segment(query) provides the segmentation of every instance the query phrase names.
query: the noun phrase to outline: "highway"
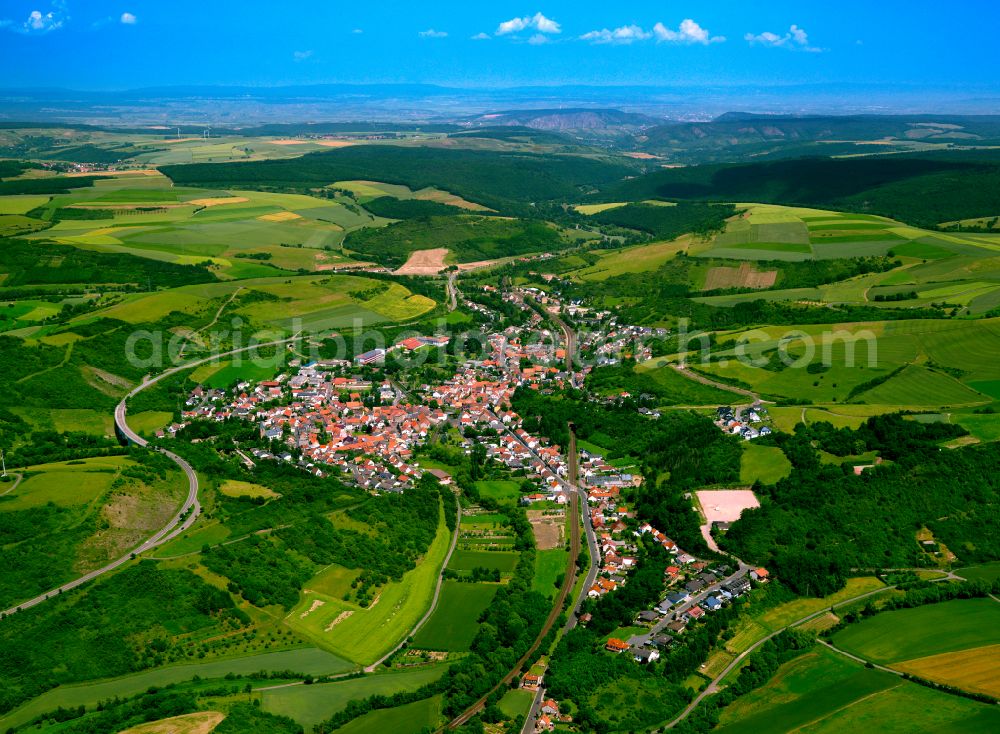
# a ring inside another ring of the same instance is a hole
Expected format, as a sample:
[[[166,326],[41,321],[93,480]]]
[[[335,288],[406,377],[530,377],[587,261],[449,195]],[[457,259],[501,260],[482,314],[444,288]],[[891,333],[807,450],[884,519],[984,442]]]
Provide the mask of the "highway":
[[[29,600],[24,601],[0,613],[6,617],[42,603],[50,598],[75,588],[118,568],[132,560],[142,553],[165,543],[187,530],[195,522],[201,511],[198,495],[199,484],[196,472],[183,458],[165,449],[157,449],[181,468],[188,481],[188,493],[183,504],[167,524],[138,546],[116,560]],[[126,401],[138,393],[168,376],[217,359],[253,349],[287,343],[300,338],[297,334],[289,338],[261,344],[252,345],[187,363],[167,370],[154,377],[148,378],[128,393],[116,407],[114,415],[116,428],[128,441],[144,447],[149,443],[128,426],[126,418]]]

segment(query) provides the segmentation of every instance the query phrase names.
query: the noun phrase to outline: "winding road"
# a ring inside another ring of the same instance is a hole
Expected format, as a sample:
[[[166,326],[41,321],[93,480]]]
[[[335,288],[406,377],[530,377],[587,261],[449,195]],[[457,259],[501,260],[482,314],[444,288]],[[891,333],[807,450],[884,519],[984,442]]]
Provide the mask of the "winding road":
[[[792,622],[760,639],[740,654],[702,690],[678,716],[663,728],[671,729],[685,719],[707,696],[717,693],[720,689],[720,683],[734,670],[756,649],[780,633],[828,613],[832,609],[855,603],[862,599],[892,590],[896,586],[887,586],[847,599],[812,613]]]
[[[166,525],[126,554],[102,567],[89,572],[73,580],[3,611],[0,616],[6,617],[42,603],[53,597],[77,587],[118,568],[134,559],[140,554],[167,542],[188,529],[195,522],[201,511],[198,495],[199,484],[196,472],[184,459],[170,451],[160,448],[160,452],[177,464],[188,480],[188,493],[183,504]],[[251,350],[288,343],[300,338],[298,333],[289,338],[260,344],[255,344],[179,365],[145,380],[126,395],[116,407],[114,415],[116,428],[122,436],[132,443],[145,447],[149,443],[128,426],[126,418],[126,404],[127,400],[168,376],[224,357]]]
[[[0,497],[4,496],[15,490],[22,480],[23,479],[23,475],[19,473],[13,473],[13,472],[8,475],[15,477],[13,484],[7,489],[1,493],[0,492]]]

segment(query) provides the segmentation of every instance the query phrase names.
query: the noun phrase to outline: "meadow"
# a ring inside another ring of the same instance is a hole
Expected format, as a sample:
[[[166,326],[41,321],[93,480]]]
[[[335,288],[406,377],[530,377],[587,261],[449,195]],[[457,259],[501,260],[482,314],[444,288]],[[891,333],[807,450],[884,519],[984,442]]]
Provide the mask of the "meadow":
[[[430,605],[440,572],[450,544],[451,535],[442,521],[428,552],[414,569],[404,574],[401,581],[392,581],[385,585],[367,609],[316,591],[303,594],[300,603],[292,609],[285,619],[288,625],[320,646],[360,665],[368,665],[390,650],[405,638]]]
[[[448,565],[449,570],[462,571],[470,571],[476,567],[480,567],[499,570],[503,573],[512,571],[518,562],[518,554],[513,552],[488,550],[484,551],[461,549],[456,549]]]
[[[792,466],[780,448],[763,446],[750,442],[745,445],[741,459],[740,482],[747,484],[752,484],[757,481],[767,484],[773,484],[778,480],[788,475]]]
[[[519,500],[521,493],[518,483],[508,480],[482,480],[476,482],[475,486],[481,496],[498,502],[512,504]]]
[[[442,585],[440,597],[435,611],[414,637],[411,646],[419,648],[467,653],[479,628],[478,621],[481,614],[490,604],[498,589],[497,584],[481,583],[469,583],[447,580]]]
[[[291,717],[308,729],[344,709],[349,701],[375,695],[392,695],[397,693],[413,691],[440,678],[447,671],[447,666],[428,666],[400,672],[388,672],[340,681],[275,689],[262,692],[262,709],[271,713]]]
[[[567,566],[567,551],[561,548],[556,548],[547,550],[537,550],[535,554],[535,571],[532,581],[532,588],[549,597],[553,597],[557,590],[557,583],[565,574]]]

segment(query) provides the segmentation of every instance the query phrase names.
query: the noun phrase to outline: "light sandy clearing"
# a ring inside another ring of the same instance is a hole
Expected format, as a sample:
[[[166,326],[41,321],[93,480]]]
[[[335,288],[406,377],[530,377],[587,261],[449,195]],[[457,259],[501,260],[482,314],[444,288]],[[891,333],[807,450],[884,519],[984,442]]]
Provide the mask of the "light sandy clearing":
[[[290,211],[284,211],[260,216],[256,218],[261,221],[274,222],[282,222],[300,219],[300,215]]]
[[[300,618],[304,618],[321,607],[325,605],[325,601],[316,599],[318,600],[314,600],[309,608],[309,609],[304,611],[300,614]]]
[[[657,159],[660,157],[649,153],[641,152],[627,152],[623,155],[635,159],[646,160]]]
[[[426,188],[414,192],[413,197],[420,200],[432,201],[472,211],[496,211],[482,205],[467,200],[454,194],[444,191],[432,188]]]
[[[159,721],[152,722],[133,727],[121,732],[120,734],[208,734],[214,730],[225,717],[224,713],[212,711],[213,712],[201,712],[163,719]]]
[[[412,252],[405,264],[397,270],[394,274],[407,275],[436,275],[446,267],[445,258],[448,253],[448,248],[432,248],[434,249],[419,250]]]
[[[208,207],[229,204],[245,203],[251,200],[245,197],[232,196],[234,197],[226,197],[204,198],[191,200],[187,203],[200,206]]]
[[[760,506],[759,502],[751,490],[705,490],[696,492],[699,502],[708,523],[719,522],[733,522],[739,519],[743,510]]]
[[[324,631],[329,632],[337,625],[348,618],[354,613],[353,610],[345,610],[339,614],[336,618],[331,621]]]
[[[529,511],[527,515],[536,539],[536,545],[539,550],[546,550],[560,547],[563,542],[563,529],[565,521],[565,515],[548,515],[543,511]]]

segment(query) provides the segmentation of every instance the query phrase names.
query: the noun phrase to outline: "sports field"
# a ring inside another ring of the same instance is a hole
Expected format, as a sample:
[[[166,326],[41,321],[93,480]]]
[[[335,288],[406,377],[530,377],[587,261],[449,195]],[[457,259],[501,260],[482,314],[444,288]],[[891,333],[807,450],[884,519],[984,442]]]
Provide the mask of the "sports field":
[[[404,575],[401,581],[386,584],[368,608],[363,608],[326,594],[311,589],[302,595],[302,600],[286,617],[287,624],[322,647],[361,665],[367,665],[375,661],[405,638],[430,605],[451,537],[442,517],[437,534],[426,555],[415,568]]]
[[[302,724],[307,730],[345,708],[349,701],[375,695],[392,695],[397,693],[413,691],[440,678],[447,671],[447,666],[438,665],[418,668],[402,672],[388,672],[335,682],[283,688],[266,691],[262,694],[262,708],[271,713],[288,716]]]
[[[459,652],[467,652],[479,628],[478,621],[480,616],[490,604],[498,589],[498,584],[478,583],[465,583],[447,579],[442,586],[440,597],[435,611],[414,637],[412,647]]]
[[[864,729],[876,722],[879,732],[941,732],[988,731],[1000,726],[1000,711],[988,705],[938,692],[916,684],[906,682],[891,674],[867,668],[833,651],[818,646],[782,666],[766,685],[738,699],[723,711],[718,731],[722,734],[779,734],[796,731],[824,734]]]

